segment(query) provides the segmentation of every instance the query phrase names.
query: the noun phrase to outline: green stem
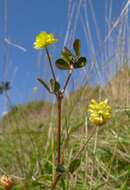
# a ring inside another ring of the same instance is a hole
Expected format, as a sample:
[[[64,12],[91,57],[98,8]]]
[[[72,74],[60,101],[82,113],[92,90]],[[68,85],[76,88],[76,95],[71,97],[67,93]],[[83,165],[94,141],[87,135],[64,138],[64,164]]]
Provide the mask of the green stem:
[[[96,129],[95,137],[94,148],[93,152],[95,155],[96,151],[97,144],[98,134],[98,126]]]
[[[56,81],[56,77],[55,74],[52,63],[50,55],[47,47],[45,47],[45,48],[49,62],[52,74],[55,81]]]

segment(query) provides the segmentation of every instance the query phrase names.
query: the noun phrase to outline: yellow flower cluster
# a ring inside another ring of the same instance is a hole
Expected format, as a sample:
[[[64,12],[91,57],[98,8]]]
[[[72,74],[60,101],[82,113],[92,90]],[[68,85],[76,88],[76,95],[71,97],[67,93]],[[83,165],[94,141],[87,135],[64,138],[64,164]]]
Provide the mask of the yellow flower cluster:
[[[0,177],[0,185],[2,185],[5,190],[11,190],[14,184],[13,179],[9,176],[4,175]]]
[[[36,37],[34,44],[33,44],[35,49],[42,49],[58,41],[54,36],[53,34],[45,32],[40,32]]]
[[[99,102],[99,103],[92,99],[90,104],[88,108],[89,118],[90,122],[96,125],[96,126],[100,126],[106,123],[111,117],[111,113],[112,109],[111,108],[108,104],[108,100],[107,99],[103,101]]]

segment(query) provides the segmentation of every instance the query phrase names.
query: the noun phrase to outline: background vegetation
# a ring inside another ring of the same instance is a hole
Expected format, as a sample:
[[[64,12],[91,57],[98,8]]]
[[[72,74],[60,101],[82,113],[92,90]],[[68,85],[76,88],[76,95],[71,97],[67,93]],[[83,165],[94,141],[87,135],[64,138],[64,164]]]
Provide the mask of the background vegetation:
[[[70,161],[74,158],[76,150],[81,147],[90,134],[93,128],[87,121],[87,106],[92,98],[99,100],[108,98],[113,110],[112,119],[108,124],[97,130],[95,134],[82,154],[80,166],[73,174],[65,173],[60,183],[58,183],[57,190],[129,190],[130,188],[130,106],[130,86],[129,51],[130,33],[128,13],[129,13],[129,1],[128,1],[117,20],[112,25],[112,20],[109,20],[107,33],[104,45],[96,52],[93,41],[89,32],[88,20],[83,20],[84,29],[87,33],[86,38],[90,45],[89,54],[89,60],[91,64],[88,67],[83,73],[79,74],[80,82],[75,83],[75,91],[69,93],[65,98],[62,109],[63,110],[62,119],[62,134],[63,132],[62,144],[65,148],[64,159],[65,157],[65,168],[68,169]],[[15,180],[15,190],[27,190],[48,189],[55,174],[55,162],[56,142],[55,144],[56,113],[57,107],[54,103],[43,101],[36,101],[14,107],[0,120],[0,175],[6,174],[12,176]],[[93,75],[95,75],[96,84],[89,85]],[[68,33],[72,33],[75,27],[68,28]],[[102,57],[102,63],[98,65],[98,57]],[[8,94],[5,94],[8,100]],[[73,5],[70,3],[69,8]],[[96,33],[98,36],[98,28]],[[83,85],[79,87],[79,83]],[[91,53],[90,49],[94,50]],[[73,35],[70,37],[73,39]]]

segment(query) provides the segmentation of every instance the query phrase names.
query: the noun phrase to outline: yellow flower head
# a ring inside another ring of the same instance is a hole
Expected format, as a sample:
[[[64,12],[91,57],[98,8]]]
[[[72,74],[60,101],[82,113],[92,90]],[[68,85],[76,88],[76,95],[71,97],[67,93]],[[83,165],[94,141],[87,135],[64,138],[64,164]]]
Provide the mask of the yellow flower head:
[[[53,34],[45,32],[40,32],[36,37],[34,44],[33,44],[35,49],[41,49],[46,47],[58,41],[54,36]]]
[[[106,123],[108,119],[109,120],[111,117],[111,111],[112,111],[110,106],[108,105],[108,101],[107,99],[103,101],[99,102],[99,103],[92,99],[90,104],[88,108],[88,113],[90,114],[89,117],[90,122],[96,125],[96,126],[100,126]]]

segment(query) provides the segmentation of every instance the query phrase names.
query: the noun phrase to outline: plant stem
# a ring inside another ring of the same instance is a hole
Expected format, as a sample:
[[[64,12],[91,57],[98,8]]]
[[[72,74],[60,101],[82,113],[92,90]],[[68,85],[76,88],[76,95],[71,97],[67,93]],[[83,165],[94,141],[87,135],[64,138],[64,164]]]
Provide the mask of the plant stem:
[[[59,165],[61,160],[61,108],[62,104],[63,94],[60,90],[57,96],[57,106],[58,116],[57,114],[58,118],[58,122],[57,135],[57,165]]]
[[[62,102],[65,90],[68,84],[72,74],[72,69],[71,69],[67,78],[64,86],[63,91],[59,91],[56,95],[57,99],[57,118],[58,122],[57,133],[57,166],[61,164],[63,164],[64,155],[63,157],[63,154],[61,158],[61,112]],[[52,183],[50,189],[53,190],[54,190],[56,186],[62,175],[60,174],[56,174],[55,178]]]
[[[45,48],[49,62],[51,70],[53,77],[53,78],[56,82],[56,78],[55,74],[52,63],[50,55],[47,47],[45,47]]]
[[[57,166],[61,164],[61,109],[63,96],[63,92],[59,91],[57,95],[57,118],[58,122],[57,133]],[[61,175],[60,174],[56,174],[56,175],[51,185],[50,189],[53,190],[54,190],[57,184],[60,179]]]
[[[72,74],[73,69],[72,71],[72,68],[69,72],[69,74],[67,78],[64,86],[63,91],[64,92],[68,84]]]
[[[87,140],[82,146],[74,158],[74,160],[76,159],[80,159],[79,158],[82,152],[85,148],[88,143],[91,139],[95,133],[96,129],[95,125],[94,128],[91,134],[88,138]]]
[[[50,190],[54,190],[61,176],[60,174],[58,175],[56,175],[54,180],[52,184],[51,185]]]
[[[97,143],[98,135],[98,128],[99,130],[98,126],[96,129],[95,138],[94,147],[93,154],[97,153],[96,152]]]

